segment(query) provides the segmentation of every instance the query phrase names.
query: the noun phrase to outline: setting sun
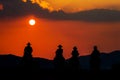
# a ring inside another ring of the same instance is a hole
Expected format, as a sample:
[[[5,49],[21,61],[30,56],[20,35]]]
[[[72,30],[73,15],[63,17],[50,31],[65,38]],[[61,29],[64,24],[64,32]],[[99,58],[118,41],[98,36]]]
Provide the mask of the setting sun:
[[[34,19],[30,19],[29,22],[29,24],[33,26],[34,24],[35,26],[36,21]]]

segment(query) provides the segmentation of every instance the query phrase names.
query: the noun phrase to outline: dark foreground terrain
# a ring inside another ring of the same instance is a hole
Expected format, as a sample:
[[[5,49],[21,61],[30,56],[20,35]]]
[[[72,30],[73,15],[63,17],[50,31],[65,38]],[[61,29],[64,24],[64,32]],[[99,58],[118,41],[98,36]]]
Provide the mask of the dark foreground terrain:
[[[94,71],[90,69],[90,63],[89,65],[90,56],[83,56],[79,57],[80,64],[80,68],[76,70],[68,69],[69,67],[64,68],[66,69],[55,69],[54,65],[53,64],[53,60],[50,60],[42,58],[33,58],[33,62],[31,63],[29,63],[33,65],[34,66],[28,65],[23,65],[24,61],[22,61],[22,57],[17,56],[9,54],[10,55],[0,55],[0,80],[6,80],[4,79],[10,80],[14,80],[12,79],[19,80],[17,79],[24,80],[57,80],[105,80],[103,79],[112,80],[120,80],[120,75],[119,77],[120,71],[120,51],[115,51],[109,54],[102,53],[100,57],[101,59],[101,63],[100,70]],[[68,61],[69,60],[64,61],[67,63]]]
[[[68,79],[73,80],[89,80],[87,79],[92,80],[103,80],[105,79],[110,80],[108,79],[114,80],[118,80],[120,79],[119,72],[120,74],[119,70],[108,70],[93,72],[94,71],[78,70],[74,71],[70,70],[62,70],[46,69],[36,69],[26,68],[20,67],[18,68],[0,68],[0,79],[10,79],[10,80],[14,79],[18,80],[17,79],[25,80],[23,79],[38,80],[70,80]]]

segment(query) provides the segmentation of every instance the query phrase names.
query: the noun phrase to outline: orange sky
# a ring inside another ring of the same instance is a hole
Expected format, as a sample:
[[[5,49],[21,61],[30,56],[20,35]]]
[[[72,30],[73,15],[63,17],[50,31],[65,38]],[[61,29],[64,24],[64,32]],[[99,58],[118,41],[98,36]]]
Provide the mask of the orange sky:
[[[76,21],[57,21],[38,19],[34,17],[30,17],[30,16],[28,17],[21,18],[17,19],[5,20],[0,21],[0,54],[4,54],[13,53],[11,54],[22,56],[23,54],[24,47],[25,47],[27,42],[30,41],[32,45],[34,51],[33,52],[33,56],[36,57],[41,57],[51,59],[53,59],[56,50],[58,45],[61,44],[63,45],[64,53],[65,58],[69,58],[71,56],[70,54],[72,50],[73,46],[77,46],[79,51],[80,55],[87,55],[92,52],[92,48],[94,44],[98,45],[98,48],[103,52],[110,52],[114,50],[120,50],[120,36],[119,38],[120,30],[120,26],[119,28],[120,23],[92,23]],[[31,27],[28,23],[29,19],[30,19],[32,18],[36,19],[36,25]]]
[[[44,8],[47,8],[51,10],[57,10],[61,9],[65,11],[66,12],[76,12],[82,10],[86,10],[98,8],[105,8],[112,9],[116,9],[120,10],[120,0],[31,0],[33,3],[36,2]],[[27,0],[22,0],[25,1]]]

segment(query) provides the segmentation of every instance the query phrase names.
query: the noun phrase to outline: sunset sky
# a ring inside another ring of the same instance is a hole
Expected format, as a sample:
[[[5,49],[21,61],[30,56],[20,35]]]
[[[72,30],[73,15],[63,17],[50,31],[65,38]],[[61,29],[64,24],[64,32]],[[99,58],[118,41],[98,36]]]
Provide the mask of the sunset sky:
[[[61,9],[65,11],[66,12],[75,12],[83,10],[87,10],[97,8],[103,8],[107,9],[105,8],[110,9],[120,9],[120,0],[31,0],[34,4],[36,2],[37,3],[44,8],[47,8],[51,10],[57,10]],[[22,0],[25,1],[26,3],[26,0]]]
[[[92,20],[101,19],[101,16],[94,17],[92,14],[99,14],[97,13],[92,12],[91,17],[87,12],[88,15],[81,18],[81,14],[77,13],[83,10],[85,11],[93,9],[113,9],[118,11],[111,11],[113,15],[114,16],[118,16],[117,19],[119,19],[120,18],[119,13],[120,6],[120,1],[118,0],[65,0],[32,0],[32,3],[23,3],[27,1],[25,0],[0,0],[0,54],[12,54],[16,55],[21,56],[23,55],[24,47],[26,46],[27,42],[31,42],[33,49],[33,56],[36,57],[40,57],[44,58],[53,59],[55,52],[58,47],[56,47],[60,44],[63,45],[64,52],[63,54],[65,58],[67,58],[71,57],[72,48],[77,45],[80,54],[81,56],[86,55],[90,55],[91,51],[92,52],[94,44],[95,45],[97,45],[99,50],[102,52],[110,52],[116,50],[120,50],[120,35],[119,37],[120,31],[120,21],[108,22],[103,21],[101,22],[89,22],[85,20]],[[36,20],[36,24],[32,26],[28,23],[30,19],[34,19]],[[107,13],[107,15],[109,15],[109,11],[105,10]],[[102,10],[95,10],[96,12]],[[117,14],[119,15],[114,15],[113,13]],[[105,19],[107,20],[111,19],[107,17],[109,19]],[[63,11],[58,11],[58,10],[62,10]],[[103,19],[104,19],[103,15],[102,15]]]

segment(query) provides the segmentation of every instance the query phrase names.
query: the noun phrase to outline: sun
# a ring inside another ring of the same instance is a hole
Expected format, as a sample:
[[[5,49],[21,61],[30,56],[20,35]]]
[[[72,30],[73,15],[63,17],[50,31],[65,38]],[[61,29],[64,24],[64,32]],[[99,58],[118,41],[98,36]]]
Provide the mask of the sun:
[[[30,25],[32,26],[36,24],[36,23],[35,19],[30,19],[29,22]]]

